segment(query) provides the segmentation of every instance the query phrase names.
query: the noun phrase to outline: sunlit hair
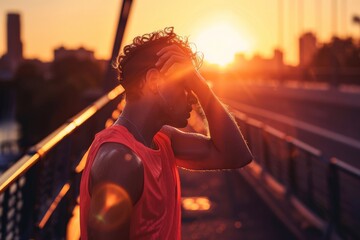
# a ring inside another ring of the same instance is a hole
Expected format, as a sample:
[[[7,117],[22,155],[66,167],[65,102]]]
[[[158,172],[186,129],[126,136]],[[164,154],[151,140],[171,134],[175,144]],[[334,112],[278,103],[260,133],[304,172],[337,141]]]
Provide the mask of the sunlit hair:
[[[127,100],[135,99],[141,95],[141,89],[143,86],[145,79],[144,77],[147,71],[151,68],[155,68],[155,64],[158,59],[157,52],[164,47],[171,44],[176,44],[192,59],[195,68],[199,69],[201,67],[203,56],[190,48],[194,44],[190,44],[187,37],[182,37],[176,34],[173,27],[164,28],[166,29],[139,36],[134,38],[132,43],[125,46],[122,53],[120,53],[113,65],[118,72],[118,79],[120,83],[126,90]]]

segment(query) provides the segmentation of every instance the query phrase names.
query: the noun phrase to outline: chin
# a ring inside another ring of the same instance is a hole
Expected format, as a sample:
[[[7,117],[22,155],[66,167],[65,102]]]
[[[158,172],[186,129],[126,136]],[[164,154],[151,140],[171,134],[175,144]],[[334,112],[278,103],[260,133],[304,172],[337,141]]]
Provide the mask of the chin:
[[[168,125],[170,125],[177,128],[185,128],[188,124],[188,120],[186,119],[181,121],[171,122],[173,123]]]

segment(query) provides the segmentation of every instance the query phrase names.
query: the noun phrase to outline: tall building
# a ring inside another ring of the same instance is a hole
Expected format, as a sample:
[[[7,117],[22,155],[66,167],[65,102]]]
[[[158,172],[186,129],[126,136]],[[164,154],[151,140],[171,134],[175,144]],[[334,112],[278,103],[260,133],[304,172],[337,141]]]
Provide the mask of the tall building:
[[[308,65],[312,61],[313,57],[317,50],[317,41],[316,37],[313,33],[309,32],[308,33],[304,33],[304,34],[300,36],[299,43],[299,65],[300,67],[304,67]]]
[[[6,59],[9,65],[12,72],[14,72],[21,61],[22,61],[23,57],[23,48],[21,40],[21,28],[20,15],[17,13],[8,13],[7,16],[7,50]]]

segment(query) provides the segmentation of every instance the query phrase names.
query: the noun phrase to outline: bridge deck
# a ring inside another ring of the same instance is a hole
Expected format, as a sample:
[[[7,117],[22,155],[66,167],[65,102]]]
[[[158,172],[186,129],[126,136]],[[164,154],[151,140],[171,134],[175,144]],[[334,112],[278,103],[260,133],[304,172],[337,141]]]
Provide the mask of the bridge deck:
[[[188,197],[205,196],[211,201],[211,207],[209,211],[191,211],[183,210],[183,223],[182,232],[184,240],[191,239],[221,239],[225,240],[242,239],[296,239],[289,231],[277,218],[265,204],[252,188],[237,171],[188,172],[190,171],[180,170],[183,197]]]

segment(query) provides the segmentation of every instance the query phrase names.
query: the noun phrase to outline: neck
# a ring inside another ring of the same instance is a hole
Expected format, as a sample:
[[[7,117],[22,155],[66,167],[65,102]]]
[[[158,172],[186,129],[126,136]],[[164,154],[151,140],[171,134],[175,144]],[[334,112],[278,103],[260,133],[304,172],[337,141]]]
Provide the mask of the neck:
[[[158,115],[151,106],[147,106],[145,103],[128,102],[125,107],[120,117],[116,122],[116,124],[122,125],[127,128],[130,133],[134,136],[136,140],[142,143],[146,146],[150,148],[154,148],[153,139],[156,133],[160,130],[163,125],[161,120],[158,117]]]

